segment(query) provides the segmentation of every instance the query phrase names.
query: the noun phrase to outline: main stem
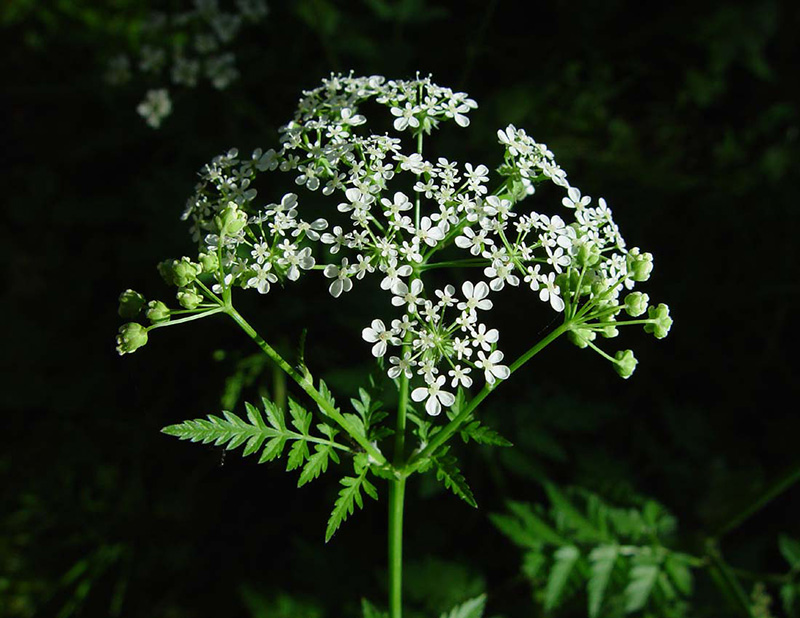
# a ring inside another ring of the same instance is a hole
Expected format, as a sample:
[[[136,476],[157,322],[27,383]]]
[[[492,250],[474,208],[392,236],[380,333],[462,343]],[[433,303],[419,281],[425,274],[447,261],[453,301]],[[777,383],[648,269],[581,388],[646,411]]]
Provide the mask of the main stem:
[[[396,477],[389,482],[388,559],[389,583],[389,604],[390,618],[402,618],[402,575],[403,553],[403,522],[406,475],[402,472],[396,472]],[[394,466],[395,470],[402,470],[405,462],[405,446],[406,418],[408,399],[409,381],[404,373],[401,377],[395,438]]]

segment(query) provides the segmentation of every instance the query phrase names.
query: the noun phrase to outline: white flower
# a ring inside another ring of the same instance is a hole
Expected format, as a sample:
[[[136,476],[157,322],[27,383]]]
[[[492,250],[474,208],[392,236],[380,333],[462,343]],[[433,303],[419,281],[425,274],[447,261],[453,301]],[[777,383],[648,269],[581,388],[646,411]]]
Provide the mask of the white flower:
[[[442,406],[449,407],[453,405],[455,401],[455,396],[451,393],[439,389],[444,385],[446,380],[444,376],[439,376],[434,380],[432,379],[427,386],[414,389],[411,394],[412,399],[416,402],[420,402],[427,399],[425,406],[427,413],[432,416],[436,416],[440,414]]]
[[[587,206],[591,201],[591,197],[587,196],[581,197],[581,191],[575,187],[569,187],[568,192],[568,197],[562,198],[562,203],[565,207],[572,208],[581,209]]]
[[[416,312],[416,306],[424,303],[424,299],[418,298],[423,290],[423,284],[421,279],[414,279],[411,283],[410,289],[404,282],[400,281],[391,289],[394,295],[391,302],[395,306],[400,307],[407,304],[407,310],[410,314]]]
[[[350,279],[349,264],[347,258],[343,258],[340,268],[334,264],[328,264],[323,271],[326,277],[334,279],[329,287],[329,292],[334,298],[338,298],[343,292],[348,292],[352,289],[353,285]]]
[[[488,310],[492,308],[493,304],[491,300],[486,299],[489,293],[489,286],[484,282],[480,282],[476,285],[468,281],[462,284],[462,293],[467,301],[458,303],[457,308],[467,313],[473,314],[477,309]]]
[[[551,272],[547,275],[540,275],[540,281],[543,285],[539,291],[539,299],[545,302],[549,301],[553,309],[558,312],[563,311],[565,305],[563,300],[560,295],[560,289],[555,283],[555,274]]]
[[[402,374],[409,379],[413,376],[412,368],[413,364],[410,353],[406,352],[402,359],[393,355],[389,360],[391,365],[387,372],[389,379],[395,379]]]
[[[485,324],[478,324],[477,328],[473,328],[471,332],[473,340],[473,346],[479,347],[488,352],[495,343],[499,340],[499,333],[497,329],[491,329],[487,331]]]
[[[399,340],[394,335],[391,330],[387,330],[383,321],[379,319],[372,320],[371,326],[362,330],[362,338],[369,343],[375,344],[372,348],[372,353],[376,358],[384,356],[387,350],[387,345],[391,343],[393,345],[399,345]]]
[[[495,350],[487,358],[483,351],[478,351],[478,360],[475,362],[476,366],[483,369],[486,382],[491,385],[498,379],[507,379],[510,375],[510,370],[507,366],[498,364],[502,361],[504,356],[501,351]]]
[[[419,128],[419,120],[414,116],[421,111],[417,106],[413,106],[407,102],[404,108],[392,107],[391,110],[392,115],[397,116],[393,124],[394,128],[399,131],[404,130],[409,127],[415,128]]]
[[[473,383],[472,378],[467,375],[471,372],[471,368],[467,367],[463,367],[460,365],[456,365],[453,369],[448,372],[448,375],[452,377],[451,386],[456,388],[459,384],[468,389]]]
[[[166,89],[152,89],[147,92],[144,100],[137,106],[136,110],[139,115],[143,117],[148,125],[153,128],[159,128],[162,121],[165,118],[171,113],[172,105],[169,93]]]

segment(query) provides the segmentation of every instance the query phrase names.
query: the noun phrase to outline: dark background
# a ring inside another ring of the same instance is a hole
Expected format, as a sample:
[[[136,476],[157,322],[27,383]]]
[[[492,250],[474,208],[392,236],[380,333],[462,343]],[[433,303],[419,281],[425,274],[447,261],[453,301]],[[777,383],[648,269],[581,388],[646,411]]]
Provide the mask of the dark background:
[[[484,418],[516,444],[514,451],[458,447],[480,508],[474,511],[428,479],[412,480],[406,521],[407,597],[411,607],[433,616],[472,594],[488,590],[490,615],[538,616],[519,570],[519,553],[487,518],[509,499],[542,501],[541,479],[589,488],[613,500],[643,494],[661,502],[679,518],[678,547],[697,554],[705,538],[777,480],[800,467],[792,308],[797,306],[798,144],[798,8],[777,1],[668,3],[553,1],[548,3],[306,0],[272,4],[265,22],[247,30],[235,45],[241,78],[226,91],[173,89],[174,111],[158,132],[148,128],[134,110],[149,85],[140,80],[119,88],[103,82],[103,61],[128,44],[128,33],[146,9],[139,2],[13,1],[1,8],[3,282],[3,418],[0,441],[0,616],[354,616],[360,596],[384,603],[385,497],[355,515],[326,546],[322,536],[339,481],[335,473],[297,491],[294,476],[217,449],[180,443],[159,433],[161,426],[219,411],[227,379],[256,348],[222,318],[153,333],[146,349],[119,359],[114,350],[117,295],[129,286],[152,298],[171,299],[155,269],[156,262],[193,251],[179,216],[202,164],[234,145],[244,152],[276,145],[278,127],[290,119],[300,93],[334,70],[399,78],[430,72],[437,83],[468,92],[479,104],[468,130],[446,129],[436,141],[443,157],[498,165],[495,131],[512,122],[549,147],[583,193],[608,199],[627,241],[655,254],[655,273],[645,288],[655,302],[668,302],[676,323],[662,342],[640,333],[623,333],[620,345],[634,348],[641,364],[632,378],[623,382],[601,358],[561,340],[492,398]],[[354,297],[335,304],[311,278],[288,294],[248,299],[240,310],[289,355],[308,326],[307,360],[343,400],[354,393],[369,358],[356,333],[374,314]],[[788,489],[722,541],[728,561],[749,571],[784,571],[776,543],[778,533],[800,536],[798,490]],[[551,323],[548,310],[511,303],[495,315],[511,354]],[[696,615],[725,615],[713,590],[699,581]],[[243,390],[245,399],[271,384],[268,371]]]

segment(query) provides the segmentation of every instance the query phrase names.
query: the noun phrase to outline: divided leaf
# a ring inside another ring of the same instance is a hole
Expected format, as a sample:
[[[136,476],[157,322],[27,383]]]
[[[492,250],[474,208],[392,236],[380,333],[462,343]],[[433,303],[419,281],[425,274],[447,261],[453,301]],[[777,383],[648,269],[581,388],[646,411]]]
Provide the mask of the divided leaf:
[[[781,554],[788,563],[792,570],[800,570],[800,542],[785,535],[780,535],[778,541],[779,550]]]
[[[473,494],[463,475],[457,466],[457,459],[453,456],[447,454],[448,448],[443,448],[439,455],[432,458],[433,463],[436,469],[436,478],[444,483],[445,487],[451,490],[454,494],[462,499],[472,507],[477,508],[477,504]]]
[[[313,416],[294,400],[289,399],[289,410],[293,429],[287,427],[284,411],[264,397],[262,401],[264,409],[263,413],[250,403],[245,403],[246,419],[224,410],[221,417],[210,415],[205,419],[190,420],[163,428],[163,433],[194,442],[211,443],[232,450],[244,445],[243,455],[247,456],[256,453],[263,447],[258,463],[273,461],[282,455],[288,441],[292,442],[287,461],[287,471],[304,467],[297,486],[308,483],[327,470],[329,461],[340,462],[333,443],[336,430],[326,425],[316,426],[325,439],[312,437],[310,433]],[[315,451],[313,455],[309,452],[309,442],[315,443]]]
[[[360,508],[363,508],[363,499],[361,493],[362,488],[367,495],[377,500],[377,491],[373,485],[366,479],[367,470],[366,469],[357,477],[344,477],[340,482],[343,486],[336,501],[328,522],[325,538],[326,543],[330,540],[341,524],[347,517],[353,513],[356,505]]]
[[[441,614],[441,618],[482,618],[484,612],[486,601],[486,595],[483,594],[455,607],[449,612]]]
[[[544,609],[549,612],[557,607],[560,601],[573,569],[580,556],[580,553],[577,547],[571,545],[562,547],[555,552],[554,556],[555,562],[549,576],[545,593]]]
[[[626,612],[631,613],[642,609],[647,603],[660,572],[660,568],[657,563],[643,562],[645,563],[636,564],[631,568],[629,576],[629,582],[624,592],[625,600],[625,608]]]
[[[590,618],[595,618],[598,616],[609,581],[610,577],[619,554],[619,548],[615,545],[607,545],[603,546],[599,546],[592,550],[589,555],[589,560],[591,564],[591,575],[587,585],[588,603],[588,612]]]
[[[388,613],[381,612],[366,599],[362,597],[362,614],[363,618],[388,618]]]

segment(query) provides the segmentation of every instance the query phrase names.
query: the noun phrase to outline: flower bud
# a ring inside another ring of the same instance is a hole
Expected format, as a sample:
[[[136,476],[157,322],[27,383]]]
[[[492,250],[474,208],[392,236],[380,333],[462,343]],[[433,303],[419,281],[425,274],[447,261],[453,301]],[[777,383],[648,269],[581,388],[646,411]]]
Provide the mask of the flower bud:
[[[568,336],[571,342],[581,349],[586,348],[591,340],[592,341],[596,338],[596,334],[593,330],[586,328],[574,328],[569,331]]]
[[[578,246],[577,254],[576,257],[578,266],[585,268],[591,267],[598,263],[601,256],[600,251],[596,244],[592,242],[584,242]]]
[[[219,266],[219,262],[217,254],[212,253],[208,254],[204,253],[199,253],[198,259],[202,268],[202,273],[214,273],[218,270]]]
[[[146,316],[153,324],[170,320],[169,319],[170,311],[164,303],[160,301],[150,301],[147,306]]]
[[[632,279],[637,282],[643,282],[648,280],[653,268],[653,256],[649,252],[641,253],[638,248],[634,248],[627,254],[627,265],[628,271]]]
[[[148,337],[146,328],[138,323],[128,323],[120,327],[118,335],[116,339],[117,345],[116,350],[121,355],[133,352],[147,343]]]
[[[648,311],[648,317],[652,321],[644,326],[645,332],[654,334],[655,337],[659,339],[665,338],[669,332],[673,321],[669,314],[669,307],[662,303],[655,307],[650,307]]]
[[[623,351],[618,351],[615,355],[616,362],[615,365],[615,369],[620,377],[627,379],[632,375],[638,362],[633,353],[632,350],[627,350]]]
[[[119,296],[119,305],[118,312],[119,316],[125,319],[133,319],[137,317],[146,303],[146,300],[144,296],[134,290],[128,289]]]
[[[614,316],[610,316],[605,319],[610,323],[603,327],[600,331],[601,336],[605,338],[613,338],[619,336],[619,331],[616,325],[614,324],[615,320]]]
[[[194,282],[197,277],[202,271],[202,267],[200,264],[192,263],[187,256],[178,261],[173,262],[173,279],[174,285],[182,288],[187,286]]]
[[[625,305],[625,311],[632,317],[637,317],[643,315],[647,309],[649,301],[649,297],[646,293],[636,292],[632,292],[626,296],[624,301]]]
[[[203,300],[203,297],[194,290],[180,290],[177,294],[177,299],[180,305],[184,308],[190,310],[196,309]]]
[[[246,226],[247,222],[247,215],[244,211],[240,210],[234,202],[229,202],[227,206],[216,216],[214,220],[219,232],[220,236],[231,236],[236,234]]]

